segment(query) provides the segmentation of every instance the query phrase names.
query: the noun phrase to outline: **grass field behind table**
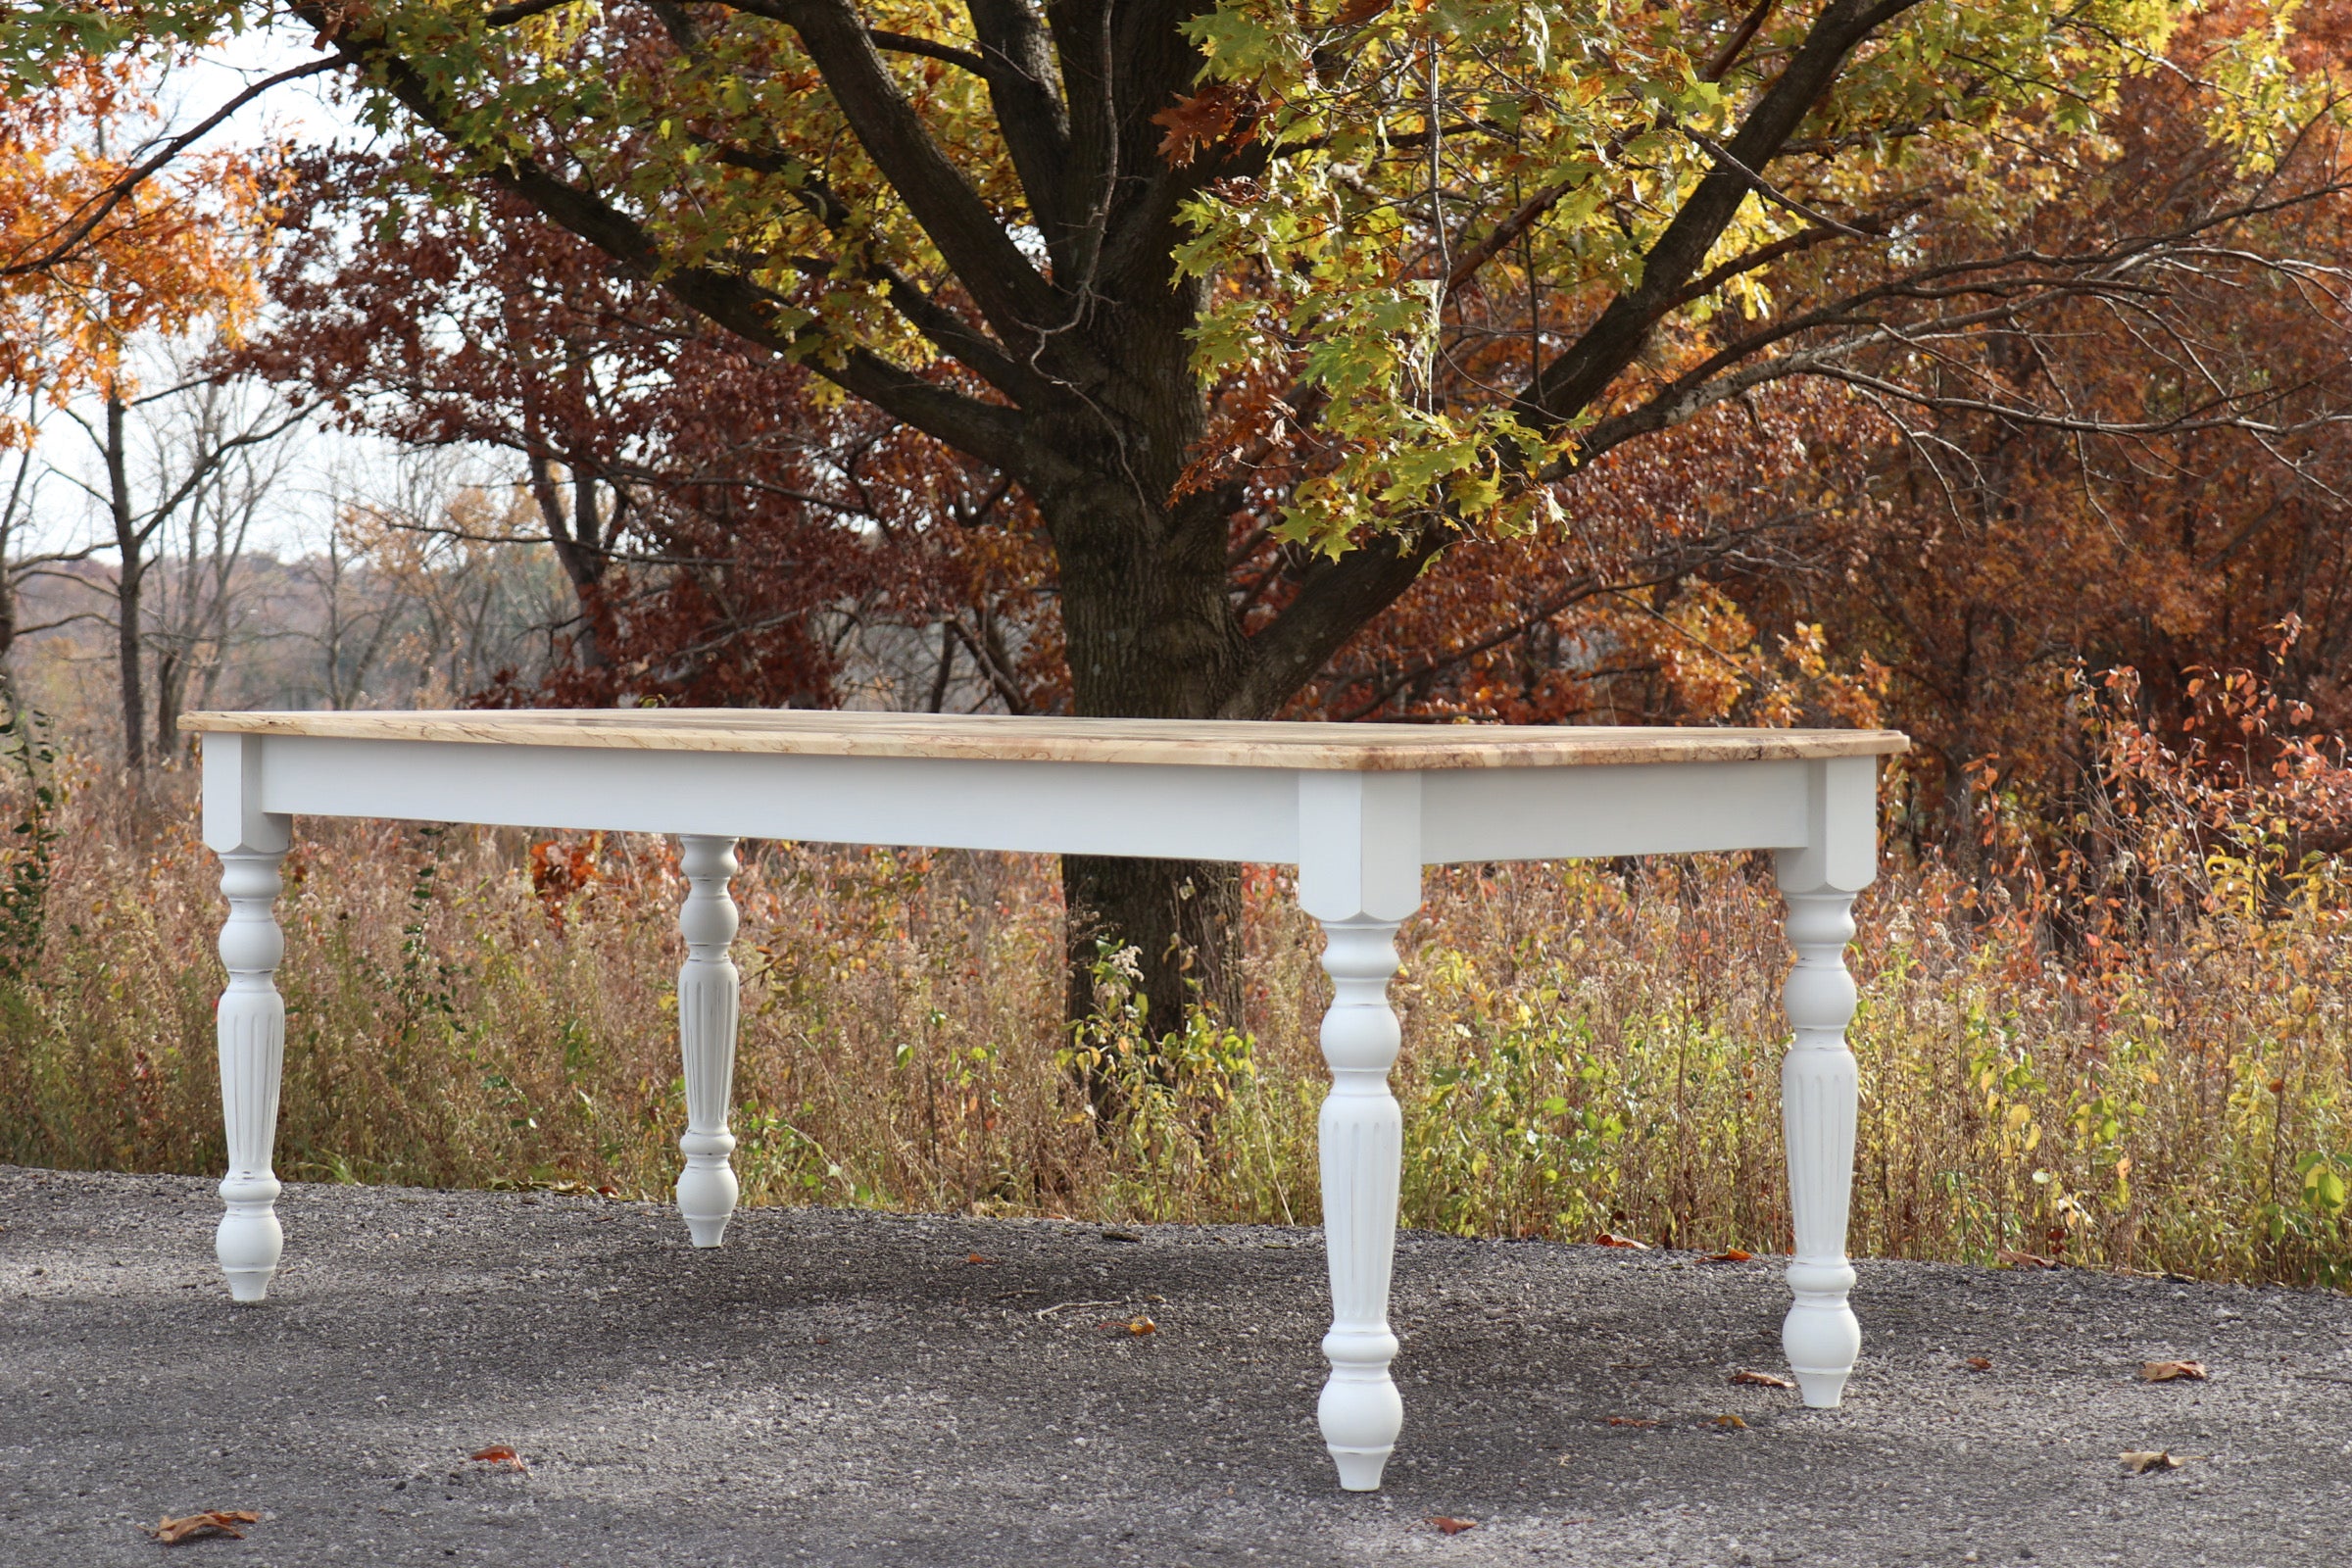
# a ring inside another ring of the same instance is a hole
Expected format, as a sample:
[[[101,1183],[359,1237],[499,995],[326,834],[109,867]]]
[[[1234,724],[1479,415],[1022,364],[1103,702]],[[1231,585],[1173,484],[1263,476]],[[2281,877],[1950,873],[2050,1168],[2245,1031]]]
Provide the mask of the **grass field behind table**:
[[[1852,1248],[1857,1254],[1993,1262],[2005,1250],[2083,1264],[2253,1280],[2352,1284],[2344,899],[2324,879],[2236,913],[2226,898],[2092,966],[2060,963],[2038,923],[1935,866],[1896,869],[1862,901],[1852,961],[1864,998],[1851,1034],[1863,1081]],[[1090,1124],[1068,1054],[1141,1059],[1107,960],[1100,1020],[1078,1041],[1060,1028],[1059,906],[1052,862],[1028,858],[750,844],[738,883],[746,991],[734,1121],[745,1200],[1133,1220],[1315,1221],[1314,1119],[1325,1081],[1315,1031],[1329,989],[1281,871],[1250,875],[1247,1016],[1168,1044],[1161,1073],[1127,1070],[1126,1114],[1106,1131]],[[1760,857],[1604,864],[1538,863],[1433,870],[1424,910],[1402,933],[1404,1222],[1462,1234],[1589,1240],[1603,1230],[1660,1245],[1779,1250],[1788,1245],[1776,1083],[1781,1049],[1779,904]],[[285,866],[287,1061],[276,1168],[288,1178],[485,1187],[557,1182],[665,1196],[684,1117],[674,1032],[679,870],[666,841],[309,821]],[[213,1173],[223,1167],[211,1016],[222,976],[212,949],[222,909],[186,783],[136,831],[118,795],[68,764],[45,852],[18,851],[0,937],[0,1160],[69,1167]]]

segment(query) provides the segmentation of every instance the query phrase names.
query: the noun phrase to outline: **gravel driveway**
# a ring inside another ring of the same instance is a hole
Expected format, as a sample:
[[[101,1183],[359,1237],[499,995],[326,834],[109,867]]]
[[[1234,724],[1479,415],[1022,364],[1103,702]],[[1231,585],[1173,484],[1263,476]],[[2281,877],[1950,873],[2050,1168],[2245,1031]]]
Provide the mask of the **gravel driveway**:
[[[773,1209],[740,1214],[723,1250],[697,1252],[662,1208],[584,1198],[290,1185],[280,1204],[290,1260],[266,1307],[231,1308],[212,1261],[210,1182],[0,1168],[0,1564],[553,1565],[1305,1565],[1390,1563],[1633,1565],[2206,1564],[2252,1568],[2352,1563],[2352,1301],[2330,1295],[2051,1272],[1865,1262],[1857,1298],[1866,1350],[1840,1412],[1807,1412],[1790,1392],[1730,1382],[1737,1371],[1776,1372],[1784,1291],[1769,1260],[1712,1265],[1689,1254],[1407,1236],[1395,1291],[1407,1429],[1381,1494],[1340,1494],[1313,1426],[1325,1293],[1312,1230],[1101,1226]],[[157,1546],[138,1526],[209,1508],[258,1511],[244,1538]],[[2143,1360],[2203,1360],[2210,1382],[2142,1383]],[[2141,1448],[2188,1456],[2179,1470],[2127,1477],[2117,1455]],[[528,1471],[467,1460],[503,1444]]]

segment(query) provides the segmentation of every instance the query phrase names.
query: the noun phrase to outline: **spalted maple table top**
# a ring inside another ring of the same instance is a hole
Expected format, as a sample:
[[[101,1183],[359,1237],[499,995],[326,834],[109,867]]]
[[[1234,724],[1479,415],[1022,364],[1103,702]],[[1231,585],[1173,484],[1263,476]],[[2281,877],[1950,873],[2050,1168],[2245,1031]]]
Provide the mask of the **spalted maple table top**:
[[[1335,771],[1382,771],[1806,760],[1901,754],[1910,744],[1899,731],[1870,730],[1483,725],[1169,720],[719,709],[194,712],[179,718],[185,732],[694,752],[1264,767]]]

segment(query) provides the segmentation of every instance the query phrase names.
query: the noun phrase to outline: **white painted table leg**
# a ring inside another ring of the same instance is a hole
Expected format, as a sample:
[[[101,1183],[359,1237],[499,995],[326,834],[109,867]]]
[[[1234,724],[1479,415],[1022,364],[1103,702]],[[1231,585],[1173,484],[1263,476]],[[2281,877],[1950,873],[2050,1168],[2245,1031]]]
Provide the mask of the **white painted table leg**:
[[[1322,1026],[1320,1041],[1334,1080],[1319,1116],[1321,1178],[1328,1261],[1335,1318],[1321,1348],[1333,1370],[1318,1403],[1319,1425],[1346,1490],[1375,1491],[1402,1425],[1402,1404],[1389,1368],[1399,1347],[1387,1319],[1397,1218],[1401,1139],[1400,1111],[1387,1081],[1399,1048],[1400,1026],[1386,998],[1387,983],[1399,965],[1393,942],[1398,922],[1366,919],[1324,924],[1329,941],[1322,962],[1335,981],[1336,997]]]
[[[236,1302],[263,1301],[282,1253],[282,1232],[273,1207],[281,1188],[271,1168],[283,1061],[284,1010],[272,979],[283,954],[283,939],[271,909],[281,886],[278,868],[286,850],[282,832],[275,848],[239,847],[221,852],[222,889],[230,907],[218,947],[230,978],[217,1008],[217,1037],[229,1171],[218,1189],[226,1208],[217,1230],[217,1254]]]
[[[1318,1401],[1318,1422],[1344,1490],[1376,1491],[1402,1425],[1402,1402],[1389,1369],[1399,1346],[1387,1317],[1397,1221],[1402,1119],[1387,1078],[1401,1044],[1399,1023],[1388,1001],[1387,986],[1399,965],[1394,940],[1399,923],[1420,905],[1420,779],[1414,774],[1308,774],[1300,780],[1299,904],[1323,925],[1328,941],[1322,963],[1336,984],[1334,1002],[1323,1022],[1320,1042],[1334,1080],[1319,1116],[1322,1202],[1334,1322],[1321,1347],[1332,1371]]]
[[[1860,1329],[1847,1298],[1856,1276],[1845,1254],[1856,1124],[1857,1068],[1843,1032],[1856,1007],[1857,990],[1843,962],[1843,950],[1853,934],[1853,893],[1804,879],[1797,857],[1783,856],[1781,882],[1787,906],[1787,933],[1798,958],[1784,987],[1784,1002],[1794,1034],[1782,1074],[1783,1108],[1795,1244],[1788,1278],[1795,1299],[1784,1327],[1784,1348],[1808,1406],[1837,1407],[1861,1347]]]
[[[740,921],[727,885],[738,868],[731,837],[681,835],[682,864],[690,885],[679,921],[689,951],[679,976],[678,1006],[688,1127],[679,1144],[686,1160],[676,1187],[677,1204],[697,1248],[719,1246],[740,1193],[729,1159],[736,1143],[728,1124],[740,1007],[740,976],[728,954]]]

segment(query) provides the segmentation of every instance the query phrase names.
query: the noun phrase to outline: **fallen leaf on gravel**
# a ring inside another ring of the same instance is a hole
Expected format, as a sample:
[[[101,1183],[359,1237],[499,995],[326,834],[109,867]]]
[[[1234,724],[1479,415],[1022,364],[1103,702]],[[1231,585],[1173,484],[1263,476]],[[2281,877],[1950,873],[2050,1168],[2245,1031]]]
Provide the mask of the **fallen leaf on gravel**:
[[[2183,1465],[2183,1460],[2165,1451],[2134,1450],[2123,1453],[2120,1457],[2126,1473],[2134,1475],[2178,1469]]]
[[[995,1261],[977,1252],[971,1252],[966,1256],[965,1263],[972,1266],[986,1265]]]
[[[1603,1232],[1594,1238],[1593,1245],[1610,1248],[1637,1250],[1649,1250],[1647,1244],[1629,1238]]]
[[[1457,1535],[1477,1527],[1477,1521],[1446,1516],[1434,1516],[1426,1520],[1444,1534],[1448,1536]]]
[[[2209,1375],[2203,1363],[2192,1360],[2148,1361],[2142,1365],[2139,1375],[2142,1380],[2154,1383],[2177,1381],[2206,1381]]]
[[[210,1510],[178,1518],[163,1516],[155,1527],[141,1527],[161,1544],[173,1544],[208,1536],[223,1536],[234,1539],[243,1539],[243,1533],[237,1525],[259,1523],[259,1513],[242,1510]]]
[[[470,1459],[495,1465],[509,1466],[518,1472],[527,1471],[527,1466],[514,1449],[506,1446],[493,1446],[474,1452],[470,1455]]]
[[[2021,1270],[2052,1269],[2058,1266],[2052,1259],[2019,1250],[2003,1248],[1997,1252],[1997,1262],[2002,1265]]]
[[[1748,1424],[1737,1414],[1727,1412],[1714,1418],[1713,1425],[1724,1430],[1745,1430]]]
[[[1773,1374],[1742,1370],[1732,1375],[1729,1381],[1735,1385],[1744,1385],[1778,1389],[1789,1389],[1794,1387],[1792,1382]]]
[[[1723,1251],[1707,1255],[1703,1260],[1710,1263],[1739,1263],[1752,1260],[1753,1254],[1745,1250],[1738,1249],[1730,1249]]]
[[[1990,1371],[1992,1364],[1989,1358],[1979,1356],[1967,1358],[1964,1364],[1973,1371],[1982,1372]]]
[[[1637,1418],[1621,1416],[1610,1416],[1605,1424],[1616,1427],[1654,1428],[1658,1423],[1653,1419]]]

